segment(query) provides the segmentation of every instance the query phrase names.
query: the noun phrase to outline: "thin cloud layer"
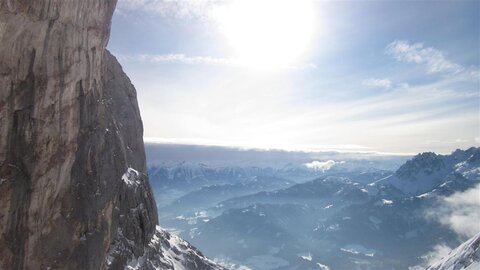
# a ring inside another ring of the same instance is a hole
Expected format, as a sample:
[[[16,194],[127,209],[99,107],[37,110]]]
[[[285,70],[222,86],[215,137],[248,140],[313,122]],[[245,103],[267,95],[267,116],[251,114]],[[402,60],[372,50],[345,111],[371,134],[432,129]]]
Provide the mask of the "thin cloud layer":
[[[362,82],[363,85],[369,87],[376,87],[380,88],[389,89],[392,87],[392,83],[389,79],[383,78],[385,79],[381,79],[369,78],[371,79],[367,79]]]
[[[361,151],[416,153],[429,150],[446,154],[456,148],[466,148],[479,143],[478,101],[480,96],[479,72],[477,43],[471,44],[477,29],[464,28],[451,32],[446,23],[449,20],[464,25],[477,18],[459,16],[461,10],[449,9],[445,23],[432,20],[416,21],[416,18],[401,25],[393,23],[412,13],[405,5],[391,14],[392,20],[382,21],[366,12],[351,13],[344,7],[333,2],[313,2],[316,16],[312,46],[297,62],[291,62],[289,66],[279,66],[286,62],[274,59],[274,68],[255,69],[255,53],[238,54],[225,37],[218,20],[218,8],[227,7],[235,1],[177,0],[119,0],[118,7],[124,14],[117,13],[112,26],[112,37],[108,48],[116,54],[138,90],[138,98],[142,112],[146,137],[175,139],[191,138],[193,141],[211,141],[258,148],[307,149],[359,144],[367,149],[352,149]],[[428,34],[422,33],[409,35],[405,30],[428,21]],[[441,43],[448,51],[439,50],[438,39],[448,35],[452,43]],[[343,22],[364,23],[369,27],[353,28]],[[389,36],[381,35],[388,29]],[[367,2],[361,4],[367,6],[374,5]],[[252,44],[262,39],[252,39]]]
[[[214,9],[223,1],[215,1],[211,0],[207,1],[201,0],[128,0],[119,0],[117,6],[117,12],[122,13],[134,11],[138,11],[163,17],[172,18],[188,19],[192,18],[199,19],[208,19],[213,15]]]
[[[188,56],[184,54],[163,54],[155,55],[143,54],[132,56],[131,55],[125,56],[119,56],[120,59],[126,61],[136,61],[154,63],[178,63],[194,65],[198,64],[215,65],[241,65],[236,59],[230,58],[216,58],[209,56]]]
[[[461,66],[448,60],[441,51],[431,47],[426,47],[421,43],[415,43],[411,44],[407,41],[403,40],[396,40],[388,45],[386,48],[386,52],[394,57],[398,61],[410,63],[423,64],[426,68],[428,73],[451,72],[456,73],[461,72],[464,68]]]
[[[235,58],[223,58],[208,56],[188,56],[184,54],[150,54],[128,55],[120,55],[116,56],[123,62],[144,62],[160,64],[167,63],[176,63],[190,65],[214,65],[219,66],[242,67],[247,67],[255,66],[255,63],[250,63],[250,62]],[[317,69],[316,65],[311,63],[305,63],[307,64],[291,65],[287,65],[279,66],[276,68],[285,69],[294,69],[298,70],[309,69]]]

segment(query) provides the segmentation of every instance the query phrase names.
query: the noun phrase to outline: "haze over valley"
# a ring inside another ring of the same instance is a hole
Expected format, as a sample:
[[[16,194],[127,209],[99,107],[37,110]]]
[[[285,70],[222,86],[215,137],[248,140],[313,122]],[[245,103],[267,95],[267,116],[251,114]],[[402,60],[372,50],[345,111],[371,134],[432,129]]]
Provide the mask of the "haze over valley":
[[[448,155],[424,153],[413,156],[388,156],[368,153],[308,152],[271,151],[194,145],[146,144],[149,175],[156,199],[161,225],[198,247],[208,256],[232,269],[423,269],[467,239],[479,232],[478,215],[480,188],[480,148],[457,150]]]

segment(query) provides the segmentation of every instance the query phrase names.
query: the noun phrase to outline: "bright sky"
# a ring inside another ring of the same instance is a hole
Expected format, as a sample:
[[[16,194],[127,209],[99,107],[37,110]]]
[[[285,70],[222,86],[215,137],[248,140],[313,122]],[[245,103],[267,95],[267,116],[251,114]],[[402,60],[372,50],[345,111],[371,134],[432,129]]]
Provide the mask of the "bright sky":
[[[413,153],[425,151],[447,152],[480,144],[480,1],[314,1],[250,0],[208,1],[120,0],[113,21],[109,49],[117,56],[136,87],[147,140],[167,142],[306,150],[334,149],[399,153]]]

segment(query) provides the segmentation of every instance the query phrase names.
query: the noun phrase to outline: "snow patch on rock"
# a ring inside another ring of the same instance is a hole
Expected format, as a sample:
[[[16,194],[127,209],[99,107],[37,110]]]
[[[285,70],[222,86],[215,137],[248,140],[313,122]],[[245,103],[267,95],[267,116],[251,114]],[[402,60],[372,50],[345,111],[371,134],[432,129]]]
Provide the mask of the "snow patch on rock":
[[[132,186],[137,186],[141,184],[141,180],[140,175],[138,171],[130,167],[128,167],[127,171],[123,174],[122,179],[124,183],[131,187]]]

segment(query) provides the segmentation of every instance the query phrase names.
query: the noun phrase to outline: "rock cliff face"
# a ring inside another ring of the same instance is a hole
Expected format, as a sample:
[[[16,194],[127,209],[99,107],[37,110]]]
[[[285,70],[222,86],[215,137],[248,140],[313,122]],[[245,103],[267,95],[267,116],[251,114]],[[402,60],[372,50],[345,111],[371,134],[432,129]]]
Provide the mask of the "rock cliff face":
[[[157,220],[156,207],[146,173],[143,140],[143,130],[134,88],[114,57],[105,50],[116,0],[0,0],[0,269],[123,269],[126,265],[144,258],[137,268],[146,268],[145,259],[150,266],[159,265],[158,245],[151,244],[156,239],[165,240],[166,233],[156,230]],[[174,260],[187,268],[189,259],[205,269],[217,267],[198,252],[182,254],[180,250]],[[161,267],[173,268],[174,264],[166,262]]]

